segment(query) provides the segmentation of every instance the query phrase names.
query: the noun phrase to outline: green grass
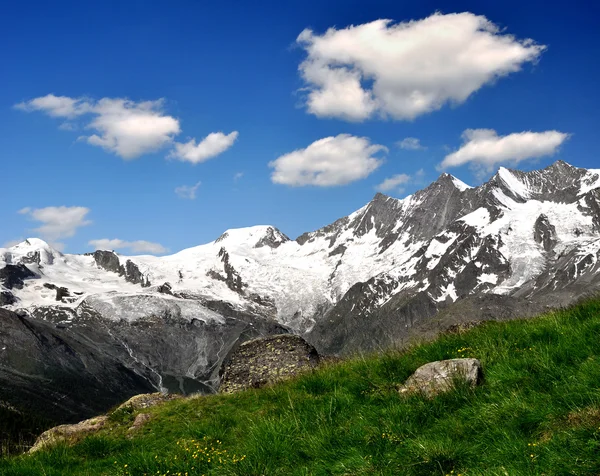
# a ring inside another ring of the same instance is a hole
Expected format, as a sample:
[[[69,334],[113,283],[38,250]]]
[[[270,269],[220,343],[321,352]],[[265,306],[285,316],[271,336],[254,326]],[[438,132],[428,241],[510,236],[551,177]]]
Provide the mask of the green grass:
[[[174,401],[149,410],[154,418],[130,439],[126,432],[134,416],[118,415],[111,419],[111,427],[72,446],[61,445],[31,456],[27,455],[0,460],[0,475],[154,475],[158,474],[219,475],[539,475],[600,475],[600,300],[592,300],[569,309],[553,312],[531,320],[502,323],[487,323],[462,334],[445,335],[434,342],[415,346],[405,352],[391,352],[331,364],[288,382],[265,389]],[[479,358],[484,366],[484,384],[474,389],[463,387],[430,400],[418,396],[401,397],[395,387],[425,362],[462,356]]]

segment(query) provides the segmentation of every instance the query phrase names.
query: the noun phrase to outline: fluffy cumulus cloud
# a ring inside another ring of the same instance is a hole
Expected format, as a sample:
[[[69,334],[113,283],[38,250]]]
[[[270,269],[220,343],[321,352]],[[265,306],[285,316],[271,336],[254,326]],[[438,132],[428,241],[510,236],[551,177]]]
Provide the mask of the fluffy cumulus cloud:
[[[127,241],[119,239],[95,239],[97,240],[92,240],[87,243],[96,249],[105,250],[112,250],[127,249],[135,253],[163,254],[169,250],[163,246],[164,245],[143,240],[131,241]]]
[[[358,137],[346,134],[341,134],[334,137],[328,137],[315,141],[306,148],[297,150],[284,155],[269,163],[270,167],[274,169],[271,178],[274,183],[296,186],[333,186],[344,185],[366,177],[381,165],[382,159],[374,156],[380,152],[387,152],[387,148],[381,145],[373,144],[365,137]]]
[[[376,186],[377,191],[386,192],[394,191],[401,192],[404,190],[402,185],[405,185],[411,181],[411,176],[407,174],[396,174],[391,177],[387,178],[380,184]]]
[[[74,236],[77,231],[80,227],[86,226],[92,223],[87,217],[90,210],[84,207],[72,207],[62,206],[56,207],[53,206],[44,208],[34,209],[28,207],[20,210],[19,213],[27,216],[31,219],[41,223],[41,226],[33,230],[45,239],[53,241]]]
[[[424,150],[427,148],[421,144],[420,139],[411,137],[408,137],[396,143],[399,148],[407,150]]]
[[[231,147],[238,137],[238,131],[233,131],[227,135],[221,132],[211,133],[197,144],[195,138],[185,143],[175,143],[174,148],[168,157],[183,161],[190,162],[194,164],[201,163],[222,153]]]
[[[461,103],[477,90],[498,78],[520,70],[523,64],[536,61],[545,48],[529,39],[520,40],[506,33],[485,17],[466,12],[447,15],[436,13],[425,19],[394,24],[391,20],[383,19],[342,29],[331,28],[321,35],[307,28],[298,36],[297,43],[307,51],[307,57],[298,68],[307,85],[307,111],[320,117],[336,117],[353,121],[362,121],[376,114],[402,120],[409,120],[426,113],[439,109],[448,102]]]
[[[514,133],[504,136],[499,136],[495,130],[489,129],[468,129],[462,133],[463,143],[459,149],[447,155],[438,168],[442,169],[469,164],[487,171],[494,169],[497,164],[506,163],[514,165],[525,160],[553,155],[564,141],[568,139],[569,134],[554,130],[542,132],[533,132],[529,131]]]
[[[191,186],[185,185],[180,186],[175,188],[175,192],[180,198],[194,200],[196,197],[196,193],[201,184],[200,181],[195,184]]]
[[[231,146],[237,137],[237,132],[226,135],[219,132],[210,134],[197,145],[193,139],[186,144],[174,143],[174,139],[181,131],[179,119],[164,113],[164,100],[137,102],[121,98],[104,98],[96,101],[88,98],[73,98],[50,94],[17,104],[15,108],[29,112],[40,111],[52,117],[69,119],[58,127],[63,130],[75,130],[79,127],[73,121],[79,118],[85,121],[83,127],[90,131],[90,135],[82,135],[79,139],[93,145],[98,146],[127,160],[136,158],[144,154],[157,151],[168,146],[175,146],[170,156],[196,163],[218,155]]]
[[[87,127],[98,132],[85,138],[87,142],[93,145],[99,146],[125,159],[132,159],[144,154],[158,150],[172,142],[174,136],[180,133],[179,120],[162,113],[162,101],[148,101],[137,103],[123,99],[114,99],[104,98],[96,103],[94,109],[95,117]]]

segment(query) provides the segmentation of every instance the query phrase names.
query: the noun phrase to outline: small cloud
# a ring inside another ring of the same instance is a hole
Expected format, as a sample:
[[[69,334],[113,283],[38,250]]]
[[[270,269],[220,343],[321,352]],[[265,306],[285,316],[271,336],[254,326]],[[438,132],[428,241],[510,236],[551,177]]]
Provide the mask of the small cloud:
[[[70,122],[65,122],[61,124],[58,126],[59,130],[68,131],[75,131],[77,130],[77,126],[74,123]]]
[[[239,135],[236,130],[226,135],[221,132],[211,133],[197,144],[195,138],[186,143],[174,142],[174,149],[167,157],[182,161],[186,161],[195,164],[203,162],[224,152],[232,146]]]
[[[2,248],[10,248],[19,244],[25,240],[23,239],[17,239],[15,240],[10,240],[6,242],[2,245]]]
[[[377,144],[371,144],[370,139],[363,137],[358,137],[347,134],[341,134],[334,137],[327,137],[314,142],[304,149],[300,149],[281,156],[268,164],[274,170],[271,177],[273,183],[295,186],[305,186],[310,185],[323,187],[345,185],[364,178],[368,176],[382,164],[383,160],[374,156],[380,152],[387,152],[387,148]]]
[[[192,200],[196,198],[196,192],[201,184],[200,180],[199,182],[192,186],[188,186],[184,185],[175,188],[175,192],[180,198]]]
[[[27,112],[40,111],[52,117],[71,119],[84,116],[90,116],[85,128],[94,132],[90,135],[83,136],[78,139],[93,145],[98,146],[127,160],[136,158],[146,153],[153,152],[172,143],[174,136],[180,133],[179,120],[162,112],[163,100],[137,102],[120,98],[103,98],[97,101],[86,98],[72,98],[50,94],[17,104],[13,107]],[[75,130],[75,125],[67,120],[58,127],[63,130]]]
[[[72,98],[64,96],[55,96],[53,93],[48,95],[19,103],[14,106],[14,108],[28,112],[39,111],[45,112],[52,117],[73,118],[91,112],[93,105],[85,98]]]
[[[58,207],[49,207],[38,209],[33,209],[29,207],[21,209],[18,213],[26,215],[31,219],[41,223],[40,227],[34,229],[40,236],[49,241],[54,242],[59,239],[68,238],[74,236],[77,230],[81,227],[90,225],[92,221],[85,219],[90,209],[83,207],[72,207],[60,206]],[[60,243],[54,243],[60,247],[65,246]]]
[[[236,182],[240,180],[244,175],[244,173],[243,172],[239,172],[235,174],[233,178],[234,182]]]
[[[405,185],[411,181],[411,176],[407,174],[396,174],[391,177],[387,178],[380,184],[376,186],[376,190],[383,192],[388,192],[394,190],[401,194],[404,190],[403,185]]]
[[[94,240],[91,240],[87,243],[98,250],[109,250],[128,249],[132,252],[137,253],[162,254],[169,251],[167,248],[160,244],[143,240],[131,241],[127,241],[119,239],[98,239]]]
[[[396,144],[399,148],[407,150],[426,150],[427,148],[420,143],[420,139],[412,137],[408,137],[400,141],[396,142]]]
[[[58,251],[61,252],[63,252],[66,246],[66,244],[61,242],[54,241],[50,241],[48,244],[53,248]]]
[[[514,133],[500,137],[494,129],[469,129],[464,131],[462,135],[463,143],[459,149],[445,157],[443,161],[439,164],[438,169],[444,169],[469,164],[488,172],[492,170],[499,164],[517,164],[523,161],[555,154],[562,143],[569,138],[569,134],[553,130],[542,132],[533,132],[529,131]]]

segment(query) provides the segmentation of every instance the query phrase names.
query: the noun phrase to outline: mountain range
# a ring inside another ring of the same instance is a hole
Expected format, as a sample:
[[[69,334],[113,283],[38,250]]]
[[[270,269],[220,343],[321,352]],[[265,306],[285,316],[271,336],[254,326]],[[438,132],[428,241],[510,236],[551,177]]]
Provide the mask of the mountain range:
[[[527,172],[502,168],[484,184],[474,188],[445,173],[427,187],[401,200],[378,193],[366,206],[318,230],[291,239],[271,225],[228,230],[214,241],[167,256],[125,256],[106,249],[82,255],[62,254],[40,239],[32,238],[10,248],[0,249],[0,404],[18,411],[30,405],[59,421],[71,421],[95,414],[133,394],[156,389],[189,393],[217,389],[221,363],[240,342],[259,335],[290,332],[304,336],[320,353],[341,355],[405,345],[412,340],[429,337],[447,329],[483,320],[531,316],[548,308],[566,305],[600,288],[600,170],[578,168],[559,160],[545,169]]]

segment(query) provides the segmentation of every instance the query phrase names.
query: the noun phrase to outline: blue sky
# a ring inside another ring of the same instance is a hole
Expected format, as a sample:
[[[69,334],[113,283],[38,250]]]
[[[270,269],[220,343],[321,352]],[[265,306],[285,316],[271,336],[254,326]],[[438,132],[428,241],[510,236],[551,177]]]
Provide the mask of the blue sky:
[[[92,251],[95,246],[108,246],[124,253],[175,251],[213,240],[226,229],[262,224],[272,224],[292,238],[327,224],[366,204],[378,190],[400,198],[419,189],[446,171],[475,186],[503,165],[526,169],[541,168],[560,158],[579,167],[600,168],[598,136],[600,34],[596,24],[600,8],[589,2],[405,2],[348,0],[321,2],[161,2],[157,1],[15,2],[4,5],[1,18],[0,154],[2,165],[0,246],[30,236],[39,236],[70,252]]]

